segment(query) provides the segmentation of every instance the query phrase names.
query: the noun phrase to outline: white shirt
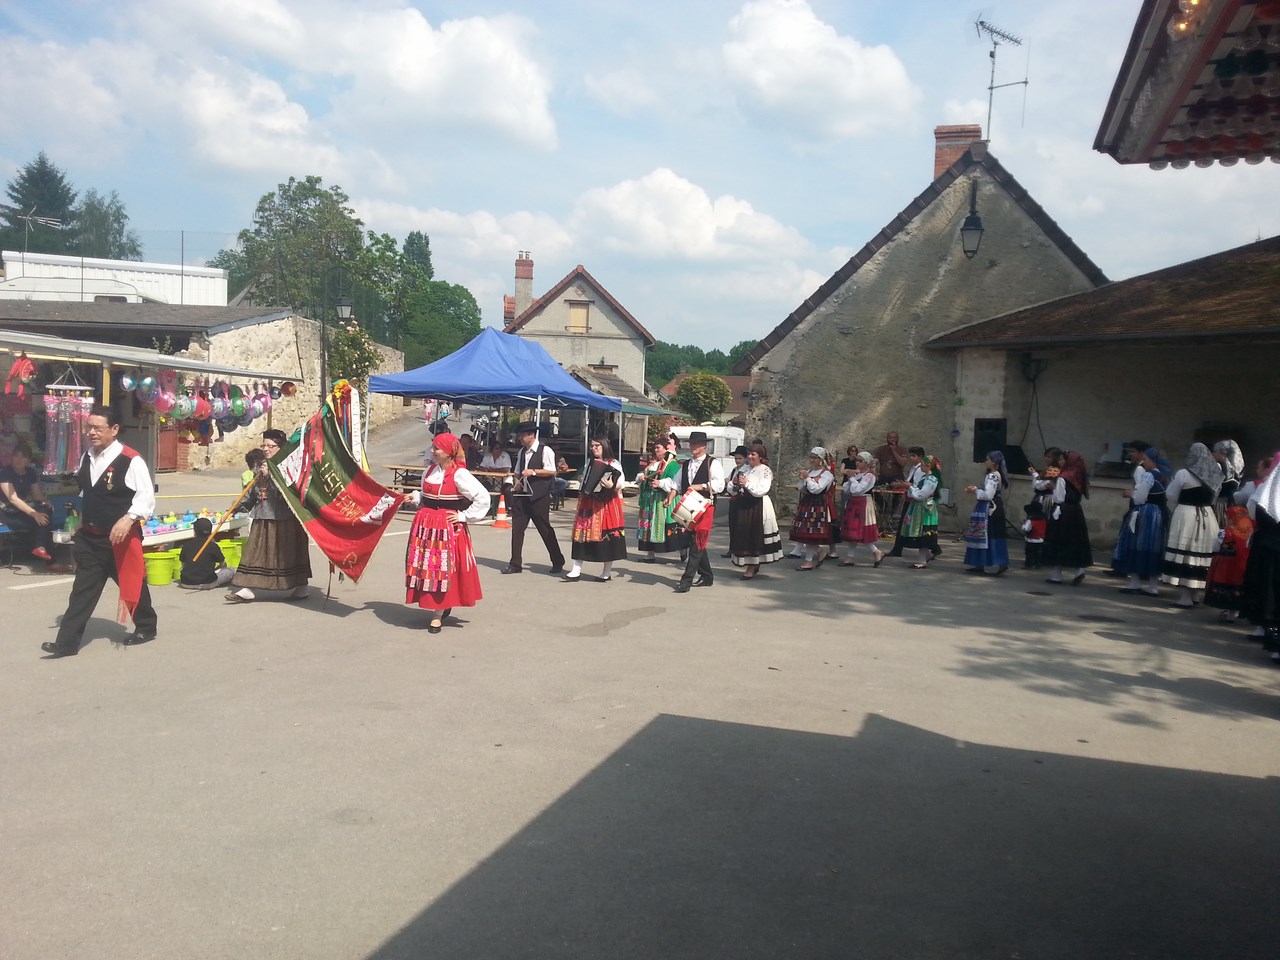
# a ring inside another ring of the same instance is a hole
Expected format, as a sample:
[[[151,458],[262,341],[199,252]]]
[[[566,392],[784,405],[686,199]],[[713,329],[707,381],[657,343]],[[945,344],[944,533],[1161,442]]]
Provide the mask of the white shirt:
[[[486,517],[490,506],[490,492],[465,468],[459,466],[454,475],[454,481],[459,495],[471,501],[470,505],[463,510],[457,511],[459,521],[464,523],[477,521]],[[445,474],[443,468],[436,464],[426,470],[422,482],[423,495],[439,497]]]
[[[982,485],[978,486],[975,492],[975,498],[979,501],[994,501],[999,493],[1001,488],[1000,475],[996,472],[992,472],[987,474]]]
[[[684,467],[674,477],[660,481],[660,487],[668,492],[682,492],[686,489],[685,477],[692,478],[696,476],[701,468],[702,461],[708,456],[704,453],[701,457],[691,458]],[[710,462],[709,469],[709,479],[710,493],[714,495],[723,493],[725,488],[725,478],[723,468],[718,459],[713,458]]]
[[[141,456],[131,458],[124,478],[125,486],[135,492],[128,513],[144,521],[155,511],[155,491],[148,469]],[[123,453],[123,444],[118,440],[114,440],[99,454],[95,455],[91,447],[86,450],[84,456],[88,459],[90,485],[96,484],[101,478],[110,464]]]
[[[745,489],[751,496],[762,498],[767,495],[772,486],[773,476],[771,468],[763,463],[753,467],[748,467],[745,475],[745,481],[740,489]]]
[[[824,468],[817,470],[810,470],[807,477],[798,483],[798,489],[812,494],[818,494],[828,489],[832,484],[834,480],[833,476],[829,470]]]
[[[869,470],[862,473],[856,473],[848,478],[843,485],[843,491],[851,496],[864,495],[874,487],[876,480],[876,475]]]
[[[1176,472],[1166,489],[1167,498],[1170,505],[1177,505],[1180,493],[1184,489],[1190,489],[1204,485],[1197,478],[1184,468]]]
[[[524,469],[546,470],[554,472],[556,468],[553,452],[550,447],[535,440],[529,448],[522,448],[517,455],[516,462],[518,466],[524,458],[524,466],[515,472],[519,473]]]
[[[1146,503],[1154,484],[1155,475],[1140,465],[1135,468],[1133,476],[1134,485],[1130,498],[1133,505],[1141,505]]]
[[[509,453],[502,451],[495,460],[491,453],[485,455],[480,464],[480,469],[485,470],[501,470],[510,471],[513,465]]]

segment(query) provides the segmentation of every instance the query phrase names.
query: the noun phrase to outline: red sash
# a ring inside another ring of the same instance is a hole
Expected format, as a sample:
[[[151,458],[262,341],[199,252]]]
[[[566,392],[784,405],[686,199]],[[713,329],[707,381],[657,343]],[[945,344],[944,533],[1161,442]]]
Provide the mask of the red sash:
[[[145,565],[143,557],[141,530],[136,522],[131,527],[130,533],[122,543],[112,545],[119,588],[117,619],[119,623],[126,624],[131,621],[140,597],[145,575]],[[131,448],[122,445],[122,452],[131,459],[138,456],[137,452]]]

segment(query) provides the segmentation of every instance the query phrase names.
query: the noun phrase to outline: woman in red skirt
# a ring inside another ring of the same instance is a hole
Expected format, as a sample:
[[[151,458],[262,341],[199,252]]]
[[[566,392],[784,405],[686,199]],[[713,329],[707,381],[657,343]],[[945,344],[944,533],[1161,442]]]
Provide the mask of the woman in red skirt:
[[[465,468],[465,454],[457,437],[443,432],[433,438],[431,456],[422,478],[422,490],[413,494],[419,509],[413,521],[406,553],[406,602],[436,612],[427,629],[437,635],[454,607],[473,607],[482,597],[481,586],[467,525],[488,515],[490,492]]]
[[[847,498],[842,521],[842,538],[846,547],[846,559],[841,562],[841,566],[856,566],[855,553],[858,544],[869,545],[874,562],[872,566],[879,567],[885,556],[878,546],[879,534],[874,502],[870,492],[875,484],[876,476],[872,468],[875,458],[868,452],[860,452],[854,460],[854,473],[844,482],[843,491]]]
[[[597,561],[603,564],[601,575],[593,579],[599,582],[611,582],[613,561],[626,558],[626,530],[622,504],[622,465],[615,457],[610,440],[602,438],[590,442],[590,454],[583,475],[584,486],[598,471],[602,476],[599,488],[591,492],[580,488],[572,536],[572,568],[561,580],[572,583],[581,582],[583,561]]]
[[[835,478],[827,463],[827,454],[825,448],[818,446],[810,450],[810,469],[800,471],[798,487],[800,498],[789,534],[790,541],[804,545],[804,562],[796,569],[808,571],[818,568],[826,560],[838,538],[832,488]]]

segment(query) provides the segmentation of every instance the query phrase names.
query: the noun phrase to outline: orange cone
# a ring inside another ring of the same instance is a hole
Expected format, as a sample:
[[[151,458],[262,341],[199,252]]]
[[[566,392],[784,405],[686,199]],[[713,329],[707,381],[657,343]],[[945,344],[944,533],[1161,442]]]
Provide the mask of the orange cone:
[[[496,517],[492,527],[494,529],[509,529],[511,525],[508,519],[505,504],[505,496],[500,494],[499,502]]]

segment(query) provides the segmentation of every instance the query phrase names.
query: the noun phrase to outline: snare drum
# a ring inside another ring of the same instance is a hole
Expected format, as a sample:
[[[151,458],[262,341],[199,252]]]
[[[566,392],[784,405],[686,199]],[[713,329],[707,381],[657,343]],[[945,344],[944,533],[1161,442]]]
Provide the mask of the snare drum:
[[[692,527],[706,510],[712,505],[712,501],[695,490],[687,490],[675,503],[672,514],[674,520],[686,528]]]

